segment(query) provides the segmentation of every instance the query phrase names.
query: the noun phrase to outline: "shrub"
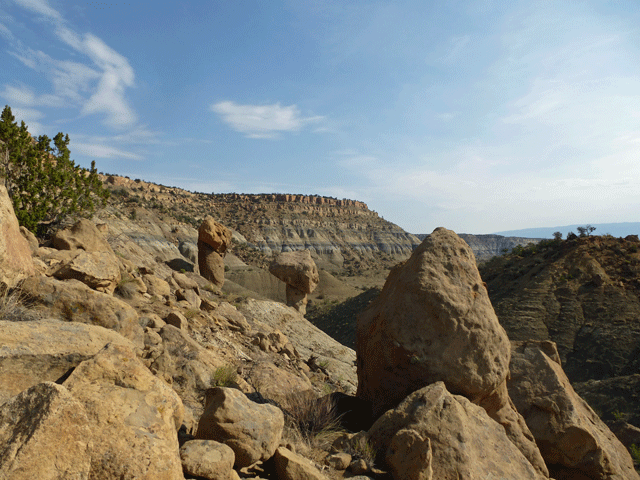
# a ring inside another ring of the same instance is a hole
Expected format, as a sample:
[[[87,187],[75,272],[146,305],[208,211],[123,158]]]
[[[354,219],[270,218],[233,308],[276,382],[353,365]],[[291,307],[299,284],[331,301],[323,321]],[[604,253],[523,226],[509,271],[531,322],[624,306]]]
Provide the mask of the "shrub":
[[[633,459],[635,464],[640,464],[640,447],[635,444],[630,444],[629,449],[630,453]]]
[[[232,387],[236,385],[237,374],[237,370],[235,366],[231,365],[225,365],[216,369],[213,376],[213,386],[224,387]]]
[[[60,132],[51,141],[45,134],[34,140],[30,135],[24,122],[18,126],[9,106],[5,106],[0,119],[0,174],[4,179],[4,184],[11,199],[20,225],[42,236],[52,225],[57,223],[68,214],[78,214],[83,215],[92,213],[97,203],[105,204],[110,193],[102,185],[93,161],[89,170],[80,167],[70,158],[69,137]]]
[[[285,417],[285,426],[289,436],[310,448],[327,448],[340,435],[345,432],[340,425],[340,420],[336,413],[335,405],[330,396],[316,398],[313,394],[306,392],[298,392],[287,397],[282,406]]]

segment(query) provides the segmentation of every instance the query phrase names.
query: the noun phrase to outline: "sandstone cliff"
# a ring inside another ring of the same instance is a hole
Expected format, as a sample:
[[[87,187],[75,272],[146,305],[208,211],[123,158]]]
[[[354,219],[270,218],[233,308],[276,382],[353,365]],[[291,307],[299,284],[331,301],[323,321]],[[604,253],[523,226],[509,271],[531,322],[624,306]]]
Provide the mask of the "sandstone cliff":
[[[392,263],[407,257],[420,242],[418,238],[380,217],[376,212],[369,210],[365,203],[353,200],[316,196],[281,194],[214,194],[194,193],[176,188],[162,186],[115,176],[103,177],[113,194],[113,201],[122,201],[133,211],[142,208],[164,215],[170,215],[194,227],[198,225],[207,214],[234,231],[234,241],[253,253],[254,257],[258,254],[269,257],[275,253],[307,249],[311,251],[327,264],[339,267],[352,265],[358,267],[380,257],[390,257]]]

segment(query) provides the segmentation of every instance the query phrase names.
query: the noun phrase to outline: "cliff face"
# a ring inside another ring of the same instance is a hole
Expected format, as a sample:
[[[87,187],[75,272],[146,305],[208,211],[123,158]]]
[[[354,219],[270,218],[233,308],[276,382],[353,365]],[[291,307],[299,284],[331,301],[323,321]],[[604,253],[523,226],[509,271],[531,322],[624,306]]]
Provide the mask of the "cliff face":
[[[505,250],[510,251],[516,246],[520,245],[525,246],[531,244],[538,243],[540,239],[527,238],[521,237],[508,237],[492,234],[481,235],[461,234],[459,236],[470,246],[476,256],[476,260],[481,261],[487,260],[493,257],[503,255]]]
[[[196,227],[207,214],[235,231],[234,238],[237,242],[268,256],[278,252],[308,249],[317,254],[320,259],[336,266],[343,266],[346,260],[350,263],[365,263],[377,255],[394,262],[406,258],[420,242],[418,238],[378,216],[376,212],[369,210],[365,203],[353,200],[314,196],[282,194],[211,194],[193,193],[182,190],[119,177],[110,176],[104,180],[117,197],[121,196],[134,209],[140,206],[170,214]]]
[[[509,237],[493,234],[474,235],[470,234],[458,234],[471,248],[475,256],[477,261],[485,261],[493,257],[505,254],[505,249],[510,252],[515,247],[519,245],[525,246],[533,243],[537,243],[542,239],[519,237]],[[416,236],[422,241],[429,234],[420,234]]]

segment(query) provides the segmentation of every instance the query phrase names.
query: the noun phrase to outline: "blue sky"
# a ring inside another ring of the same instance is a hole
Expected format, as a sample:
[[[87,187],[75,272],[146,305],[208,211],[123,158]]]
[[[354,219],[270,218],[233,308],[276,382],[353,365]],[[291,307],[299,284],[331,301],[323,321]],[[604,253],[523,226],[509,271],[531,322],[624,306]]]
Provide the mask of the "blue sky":
[[[636,1],[340,1],[302,0],[280,1],[88,2],[73,0],[0,0],[0,103],[10,105],[17,119],[25,121],[33,134],[69,133],[73,158],[84,167],[95,159],[99,170],[202,192],[291,193],[315,194],[362,200],[385,218],[414,233],[427,233],[441,225],[461,233],[482,233],[552,225],[638,221],[640,186],[640,6]]]

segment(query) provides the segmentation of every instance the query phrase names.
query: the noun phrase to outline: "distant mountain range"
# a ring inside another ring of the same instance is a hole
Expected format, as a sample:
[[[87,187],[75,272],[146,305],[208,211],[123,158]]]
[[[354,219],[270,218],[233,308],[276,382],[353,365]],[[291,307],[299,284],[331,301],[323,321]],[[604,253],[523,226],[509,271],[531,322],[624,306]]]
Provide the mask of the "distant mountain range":
[[[525,229],[495,232],[497,235],[518,237],[537,238],[553,238],[553,233],[558,231],[562,233],[564,239],[570,231],[578,234],[577,227],[587,225],[585,224],[576,224],[572,225],[549,227],[529,228]],[[615,237],[625,237],[632,234],[636,235],[640,234],[640,222],[625,222],[623,223],[593,223],[589,225],[597,228],[591,235],[602,235],[609,234]]]

